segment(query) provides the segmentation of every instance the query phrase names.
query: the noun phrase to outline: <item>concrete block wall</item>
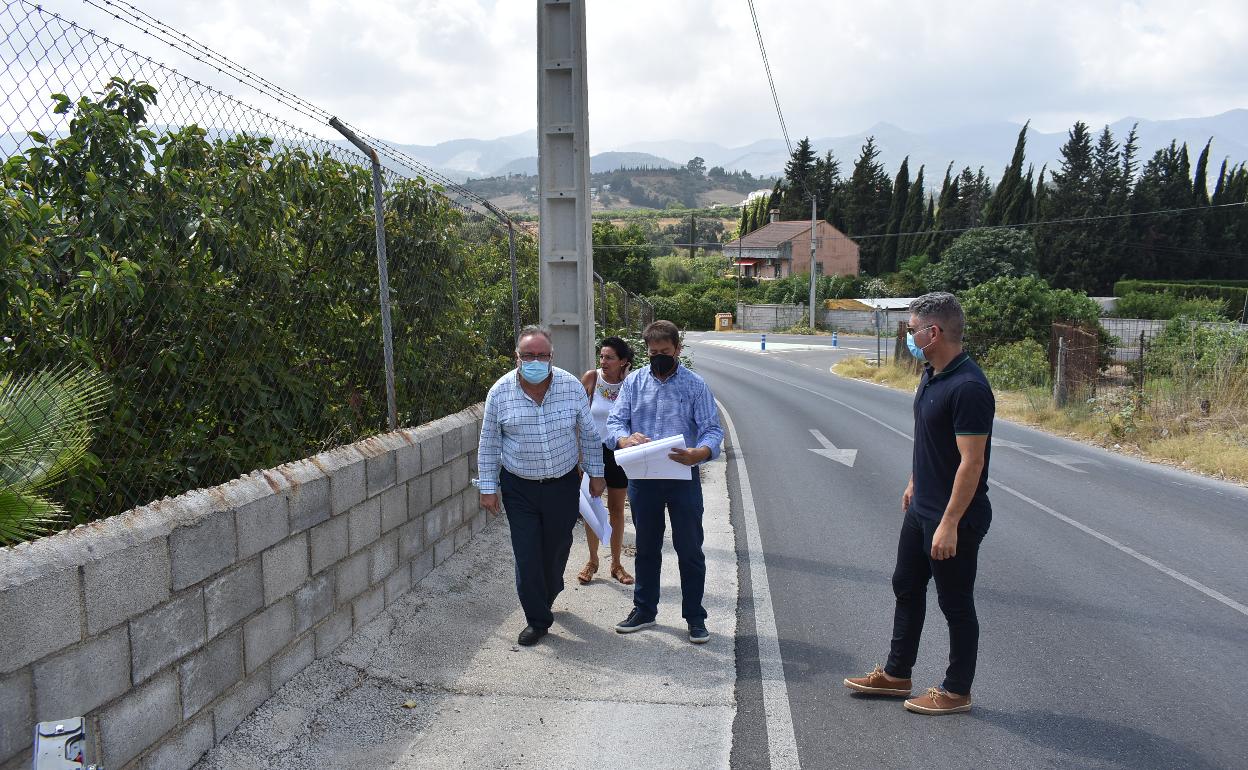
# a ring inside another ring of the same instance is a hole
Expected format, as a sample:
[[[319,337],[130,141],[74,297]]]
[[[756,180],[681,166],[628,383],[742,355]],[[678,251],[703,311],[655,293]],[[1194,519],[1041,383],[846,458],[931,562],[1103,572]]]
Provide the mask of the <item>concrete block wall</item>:
[[[471,486],[483,408],[479,405],[428,424],[372,438],[212,488],[194,491],[26,544],[0,550],[0,770],[29,769],[34,722],[86,715],[97,740],[95,758],[111,770],[178,770],[189,767],[306,665],[333,652],[355,629],[369,622],[485,526],[488,515],[479,509],[477,491]]]

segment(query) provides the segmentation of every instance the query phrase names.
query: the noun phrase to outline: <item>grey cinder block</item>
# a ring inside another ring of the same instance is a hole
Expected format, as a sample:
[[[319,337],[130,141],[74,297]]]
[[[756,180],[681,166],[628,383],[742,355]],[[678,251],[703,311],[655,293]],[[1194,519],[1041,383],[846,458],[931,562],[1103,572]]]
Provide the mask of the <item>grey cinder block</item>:
[[[311,570],[313,574],[321,572],[347,555],[348,551],[348,525],[349,517],[342,516],[333,518],[314,527],[311,531]]]
[[[399,558],[401,562],[408,562],[416,556],[424,547],[424,523],[420,519],[406,523],[399,530]]]
[[[306,533],[300,533],[263,552],[262,556],[264,591],[264,600],[266,605],[271,604],[292,592],[308,578],[309,570],[309,559]]]
[[[353,450],[349,452],[341,450],[332,454],[335,467],[328,473],[330,481],[331,515],[337,515],[348,510],[365,499],[366,491],[365,461],[362,455]]]
[[[354,553],[378,539],[380,532],[380,523],[381,513],[380,498],[370,498],[351,509],[348,514],[349,519],[348,540],[349,552]]]
[[[144,770],[189,770],[196,765],[201,757],[214,746],[214,732],[211,714],[206,714],[180,729],[175,733],[162,739],[157,747],[143,759],[141,766]]]
[[[0,677],[0,760],[7,758],[24,749],[30,748],[35,720],[33,714],[33,690],[31,672],[24,669],[13,674]]]
[[[385,598],[384,585],[378,585],[355,599],[352,605],[354,626],[358,628],[376,618],[384,609]]]
[[[260,559],[252,559],[217,578],[205,586],[204,593],[208,632],[209,637],[215,636],[238,622],[263,606],[263,589]]]
[[[352,634],[352,611],[350,606],[345,606],[333,614],[315,630],[315,638],[316,658],[323,658],[329,655],[344,641]]]
[[[181,687],[183,719],[188,719],[214,700],[219,695],[243,677],[243,659],[242,630],[232,629],[180,664],[178,671]]]
[[[336,599],[339,604],[345,603],[357,596],[369,586],[369,554],[365,550],[349,558],[337,566],[336,583]]]
[[[408,514],[407,503],[407,484],[401,484],[387,490],[381,494],[380,502],[381,512],[381,532],[387,532],[407,521]]]
[[[412,520],[429,509],[432,503],[431,492],[431,474],[426,474],[413,479],[408,482],[408,521]]]
[[[48,721],[85,714],[119,696],[131,687],[131,653],[127,628],[119,626],[100,636],[42,661],[33,667],[33,679],[37,694],[35,706],[36,721]]]
[[[271,695],[268,670],[257,672],[230,691],[213,709],[213,714],[215,738],[217,742],[224,740],[243,720],[263,704]]]
[[[203,646],[206,638],[206,627],[203,594],[202,590],[197,589],[179,596],[169,602],[146,613],[131,621],[130,626],[132,656],[132,676],[135,683],[141,682],[169,664]]]
[[[83,609],[83,598],[76,568],[72,568],[23,584],[0,590],[0,632],[0,674],[11,672],[82,639],[81,616]]]
[[[455,530],[454,537],[454,547],[455,551],[461,550],[468,542],[472,536],[472,532],[470,527],[461,525]]]
[[[374,544],[370,550],[370,571],[369,582],[374,585],[380,582],[398,566],[398,535],[394,534],[387,537]]]
[[[438,503],[450,496],[452,493],[452,477],[453,471],[451,465],[443,465],[434,469],[431,475],[431,497],[434,503]]]
[[[298,640],[289,648],[274,658],[270,668],[271,690],[275,693],[285,684],[315,660],[315,640],[311,633]]]
[[[426,548],[412,563],[412,584],[414,586],[426,577],[434,568],[434,548]]]
[[[330,518],[330,480],[322,476],[304,481],[291,487],[286,493],[288,501],[290,521],[290,531],[294,533],[310,528]]]
[[[244,628],[245,667],[248,675],[253,674],[274,654],[290,642],[294,635],[293,602],[287,597],[246,622]]]
[[[467,453],[475,453],[479,446],[480,424],[476,419],[460,427],[460,447],[462,452]]]
[[[284,539],[289,533],[288,501],[285,492],[273,492],[239,507],[235,512],[238,542],[238,559],[245,559],[258,553]]]
[[[385,594],[385,606],[388,607],[408,592],[411,587],[411,565],[405,563],[388,576],[384,582]]]
[[[462,454],[461,443],[461,425],[453,425],[443,430],[443,463]]]
[[[102,765],[120,768],[158,741],[178,724],[180,713],[177,679],[171,671],[158,676],[132,691],[99,713],[99,737],[102,750]]]
[[[394,451],[384,451],[380,454],[368,457],[365,462],[366,470],[366,490],[369,497],[375,496],[396,483],[396,463]]]
[[[413,443],[398,448],[395,453],[396,465],[396,483],[403,483],[419,475],[422,471],[420,447],[419,443]]]
[[[471,472],[470,469],[470,461],[468,455],[461,455],[452,462],[452,477],[451,481],[452,489],[452,494],[459,493],[470,487]]]
[[[145,611],[168,599],[170,595],[171,573],[167,542],[163,537],[86,564],[84,568],[87,634],[95,635]]]
[[[443,456],[442,433],[436,433],[422,439],[420,445],[422,471],[427,472],[442,465],[444,458]]]
[[[446,561],[455,551],[454,541],[452,537],[445,537],[434,544],[434,561],[435,565],[439,565]]]
[[[177,591],[199,582],[227,568],[235,562],[237,553],[234,517],[227,512],[216,512],[194,525],[175,529],[169,537],[173,590]]]
[[[334,607],[334,582],[332,574],[326,573],[315,577],[296,591],[293,598],[295,631],[296,634],[302,633],[330,614]]]

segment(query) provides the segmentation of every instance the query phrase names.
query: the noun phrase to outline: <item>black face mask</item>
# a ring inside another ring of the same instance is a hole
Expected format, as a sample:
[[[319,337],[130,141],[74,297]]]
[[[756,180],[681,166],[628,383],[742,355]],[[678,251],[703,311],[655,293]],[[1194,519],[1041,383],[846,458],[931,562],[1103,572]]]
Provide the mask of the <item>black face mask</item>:
[[[674,356],[662,354],[658,354],[649,356],[650,368],[657,376],[666,377],[676,370],[677,360]]]

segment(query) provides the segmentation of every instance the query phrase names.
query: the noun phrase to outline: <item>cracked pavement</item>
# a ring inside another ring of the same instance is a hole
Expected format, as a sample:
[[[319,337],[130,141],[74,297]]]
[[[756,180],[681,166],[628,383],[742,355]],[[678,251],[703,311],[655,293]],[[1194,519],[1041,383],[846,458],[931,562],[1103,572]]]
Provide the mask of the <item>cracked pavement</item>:
[[[512,555],[505,516],[494,521],[381,616],[348,639],[332,656],[317,661],[291,680],[195,766],[200,770],[335,768],[573,768],[604,761],[637,768],[724,767],[729,765],[734,711],[737,572],[723,457],[703,467],[709,645],[691,645],[680,612],[679,576],[669,534],[665,544],[661,602],[657,627],[630,635],[617,635],[612,627],[631,610],[631,589],[608,577],[609,549],[601,547],[599,573],[589,586],[580,586],[575,577],[587,556],[583,528],[578,525],[551,633],[530,649],[516,645],[516,635],[525,625],[514,587]],[[634,542],[631,521],[625,532],[626,547]]]

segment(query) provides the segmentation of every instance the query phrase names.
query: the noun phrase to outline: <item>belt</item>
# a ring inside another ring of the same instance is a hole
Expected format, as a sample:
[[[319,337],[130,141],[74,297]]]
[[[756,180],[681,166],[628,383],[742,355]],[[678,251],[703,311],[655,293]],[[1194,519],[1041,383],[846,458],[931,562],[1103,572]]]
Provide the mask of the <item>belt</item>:
[[[568,472],[558,477],[551,477],[538,479],[534,479],[522,476],[511,471],[505,467],[502,468],[502,471],[518,479],[539,484],[548,484],[564,480],[578,472],[575,466]]]

